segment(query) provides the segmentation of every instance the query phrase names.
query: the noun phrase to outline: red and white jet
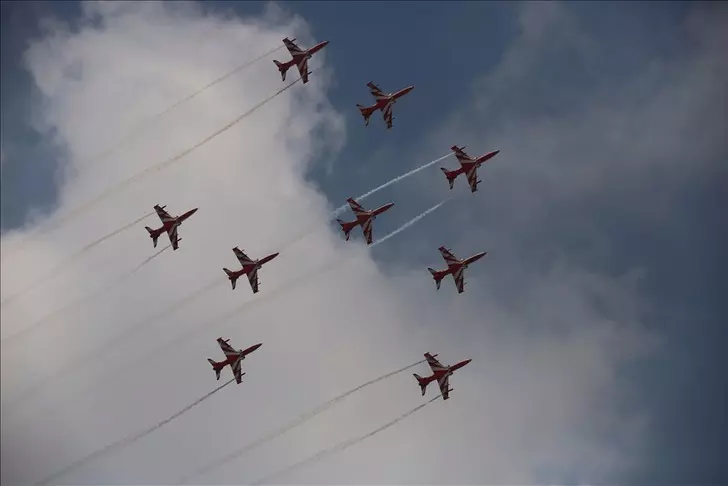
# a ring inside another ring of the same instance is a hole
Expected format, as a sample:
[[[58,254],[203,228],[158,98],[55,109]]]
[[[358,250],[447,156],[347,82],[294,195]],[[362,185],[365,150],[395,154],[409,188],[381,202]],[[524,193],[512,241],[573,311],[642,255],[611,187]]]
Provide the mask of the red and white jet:
[[[372,224],[377,216],[391,208],[395,204],[391,202],[373,210],[367,211],[352,198],[348,198],[347,201],[356,217],[356,220],[352,222],[347,222],[337,219],[337,221],[341,226],[347,241],[349,240],[351,230],[360,225],[368,245],[372,243]]]
[[[198,210],[198,208],[193,209],[177,217],[173,217],[163,209],[167,206],[163,206],[155,205],[154,208],[156,212],[163,224],[159,229],[152,229],[146,225],[145,227],[152,239],[154,247],[156,248],[159,236],[165,232],[168,234],[173,250],[177,250],[180,239],[178,235],[178,227],[188,218]]]
[[[372,95],[377,100],[374,105],[366,107],[359,104],[356,105],[364,118],[365,122],[365,126],[368,126],[370,117],[376,110],[381,110],[383,117],[388,129],[392,129],[392,120],[394,119],[392,115],[392,106],[396,103],[397,99],[405,95],[415,88],[413,84],[394,93],[386,94],[372,81],[367,84]]]
[[[464,152],[464,147],[461,148],[455,145],[451,149],[455,154],[457,159],[460,163],[461,167],[453,171],[449,171],[445,168],[441,168],[449,183],[450,189],[453,189],[455,179],[461,174],[465,173],[472,192],[477,191],[477,185],[483,181],[477,180],[477,169],[485,162],[499,153],[499,150],[492,151],[476,158],[470,156]]]
[[[239,277],[243,275],[247,275],[253,293],[257,293],[259,288],[258,271],[262,265],[277,257],[279,253],[275,253],[258,260],[253,261],[242,251],[237,246],[232,250],[242,266],[241,270],[236,271],[232,271],[226,268],[223,268],[231,282],[233,291],[236,287],[236,282]]]
[[[212,359],[208,358],[208,362],[212,365],[216,375],[218,381],[219,380],[222,369],[229,365],[233,372],[236,381],[239,385],[241,383],[242,377],[245,373],[241,373],[241,362],[245,357],[247,355],[258,349],[263,343],[259,343],[244,350],[236,350],[228,344],[230,339],[224,340],[220,337],[216,340],[227,359],[221,362],[217,362]]]
[[[456,285],[459,294],[463,292],[465,284],[464,277],[464,271],[472,263],[485,256],[487,252],[482,252],[462,260],[456,258],[449,249],[442,246],[438,248],[448,267],[448,269],[440,271],[427,267],[434,279],[438,290],[440,289],[441,281],[448,274],[452,275]]]
[[[457,370],[463,367],[472,361],[471,359],[464,360],[452,366],[443,366],[436,358],[437,354],[433,355],[426,353],[424,355],[433,373],[431,376],[423,378],[417,374],[413,374],[417,380],[422,392],[423,397],[425,394],[427,385],[433,381],[437,381],[444,401],[449,398],[449,393],[454,390],[449,387],[449,377]]]
[[[304,84],[308,82],[308,77],[310,73],[308,70],[308,60],[311,59],[314,54],[329,44],[329,41],[323,41],[307,50],[302,49],[294,43],[295,39],[291,40],[285,37],[282,41],[293,58],[289,62],[282,63],[276,60],[273,61],[280,71],[283,81],[285,81],[287,70],[293,66],[296,65]]]

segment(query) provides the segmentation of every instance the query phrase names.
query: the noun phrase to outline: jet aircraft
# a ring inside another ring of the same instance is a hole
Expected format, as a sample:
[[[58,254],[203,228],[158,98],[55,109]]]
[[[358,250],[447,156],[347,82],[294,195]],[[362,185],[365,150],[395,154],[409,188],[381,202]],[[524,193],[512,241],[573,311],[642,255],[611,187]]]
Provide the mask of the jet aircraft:
[[[414,375],[421,389],[422,395],[424,397],[428,383],[433,381],[437,381],[439,387],[444,400],[449,399],[449,393],[454,390],[449,387],[449,377],[457,370],[471,362],[471,359],[464,360],[452,366],[443,366],[436,358],[437,354],[433,355],[426,353],[424,355],[433,373],[431,376],[424,378],[415,373]]]
[[[442,246],[438,248],[448,267],[447,269],[440,271],[427,267],[434,279],[438,290],[440,289],[441,281],[448,274],[452,275],[456,285],[459,294],[463,292],[465,284],[464,279],[464,271],[469,265],[483,257],[488,252],[482,252],[462,260],[457,259],[449,249]]]
[[[242,266],[241,270],[236,271],[232,271],[226,268],[223,268],[231,282],[233,291],[236,287],[236,282],[239,277],[243,275],[247,275],[251,287],[254,293],[257,293],[259,288],[258,271],[262,265],[277,257],[279,253],[275,253],[267,256],[259,260],[252,260],[242,251],[237,246],[232,250]]]
[[[162,223],[162,227],[155,229],[145,226],[145,227],[152,239],[154,247],[156,248],[159,236],[164,232],[168,234],[173,250],[177,250],[180,239],[178,235],[178,227],[188,218],[198,210],[198,208],[193,209],[177,217],[173,217],[165,211],[166,206],[155,205],[154,208]]]
[[[278,68],[282,77],[282,81],[285,81],[287,70],[293,66],[296,65],[304,84],[308,82],[308,78],[310,73],[308,70],[308,60],[311,59],[314,54],[328,45],[329,41],[324,41],[305,51],[295,44],[295,39],[290,40],[285,37],[282,41],[293,58],[289,62],[282,63],[276,60],[273,61]]]
[[[337,221],[341,226],[347,241],[349,240],[351,230],[360,225],[368,245],[372,243],[372,224],[377,216],[391,208],[395,204],[391,202],[373,210],[367,211],[352,198],[348,198],[347,201],[352,210],[356,216],[356,220],[352,222],[347,222],[337,219]]]
[[[393,106],[399,98],[405,95],[414,89],[414,85],[406,87],[394,93],[389,94],[382,92],[378,86],[370,81],[367,85],[372,95],[377,101],[374,105],[366,107],[359,104],[356,105],[364,118],[365,122],[365,126],[368,126],[370,117],[376,110],[381,110],[387,129],[391,129],[393,120],[392,109]]]
[[[241,362],[246,356],[259,348],[263,344],[261,343],[252,346],[244,350],[236,350],[228,344],[230,339],[224,340],[221,336],[216,340],[227,359],[221,362],[217,362],[212,359],[208,358],[208,362],[212,365],[216,375],[218,381],[219,380],[222,369],[229,365],[233,372],[236,381],[239,385],[241,383],[242,377],[246,373],[241,373]]]
[[[499,153],[499,150],[492,151],[476,158],[470,156],[464,152],[464,147],[459,147],[455,145],[451,149],[455,154],[457,159],[460,163],[461,167],[453,171],[449,171],[444,168],[440,168],[445,175],[449,183],[450,189],[453,189],[455,179],[461,174],[465,174],[472,192],[477,191],[477,185],[483,181],[477,180],[477,169],[485,162]]]

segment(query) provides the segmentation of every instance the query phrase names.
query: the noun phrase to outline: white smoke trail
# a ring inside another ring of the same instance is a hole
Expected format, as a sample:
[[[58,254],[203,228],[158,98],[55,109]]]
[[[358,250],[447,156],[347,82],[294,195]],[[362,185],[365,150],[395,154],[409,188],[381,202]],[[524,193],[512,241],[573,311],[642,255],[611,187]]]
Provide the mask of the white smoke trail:
[[[237,124],[245,118],[288,89],[302,79],[300,77],[277,91],[254,106],[223,127],[196,144],[175,156],[151,166],[144,170],[111,187],[93,199],[85,203],[63,216],[61,216],[54,220],[47,220],[48,226],[39,229],[33,237],[37,237],[55,228],[60,226],[84,213],[85,211],[114,194],[142,179],[149,174],[155,171],[160,171],[170,166],[198,148],[204,145]],[[18,252],[22,251],[24,247],[21,247]]]
[[[270,474],[250,484],[257,485],[262,484],[276,478],[284,475],[309,464],[323,459],[335,453],[340,452],[392,426],[423,408],[438,399],[442,395],[439,395],[426,402],[404,413],[395,419],[369,433],[340,443],[322,450],[315,454],[294,464]]]
[[[131,444],[153,432],[185,413],[234,381],[233,378],[176,413],[146,430],[133,436],[119,440],[100,449],[80,459],[36,484],[36,486],[40,486],[48,484],[52,481],[81,466],[96,458],[114,450],[122,448]]]
[[[300,417],[270,434],[247,445],[223,457],[218,459],[199,469],[187,475],[178,481],[179,484],[185,484],[190,480],[240,457],[246,452],[250,451],[262,445],[307,422],[350,395],[367,387],[407,370],[426,361],[421,359],[420,361],[378,377],[333,398],[304,414]]]
[[[19,338],[32,332],[40,327],[46,321],[70,310],[78,308],[82,304],[96,298],[118,285],[134,274],[144,266],[172,246],[169,244],[146,259],[130,271],[123,274],[118,277],[89,295],[83,296],[67,305],[42,317],[22,330],[2,339],[2,344],[7,345]]]
[[[0,307],[4,304],[15,299],[32,289],[39,284],[48,280],[50,277],[55,276],[63,269],[78,258],[94,247],[132,227],[156,213],[150,212],[120,228],[88,244],[67,258],[42,277],[33,282],[20,291],[4,299],[0,303]]]
[[[376,243],[380,244],[393,237],[410,227],[423,218],[443,205],[448,202],[452,198],[448,198],[443,201],[432,207],[418,216],[414,218],[379,240]]]
[[[164,116],[179,106],[191,100],[208,89],[264,58],[285,47],[281,45],[262,54],[254,59],[250,60],[230,71],[189,95],[179,100],[162,111],[152,116],[145,122],[141,123],[112,147],[80,164],[80,168],[88,167],[92,163],[99,162],[115,152],[125,144],[137,136],[146,132],[148,128]]]
[[[64,366],[55,367],[53,373],[37,381],[32,385],[27,388],[8,404],[7,408],[30,397],[50,383],[69,373],[75,369],[83,367],[89,362],[107,353],[109,349],[114,349],[121,342],[125,340],[140,330],[145,329],[153,325],[155,321],[170,313],[178,310],[182,307],[192,302],[211,290],[222,282],[217,279],[206,286],[189,295],[184,297],[171,306],[168,307],[150,317],[145,318],[136,323],[131,327],[126,329],[102,345],[95,348],[71,361]],[[7,409],[2,412],[8,413]]]
[[[354,199],[358,202],[383,189],[415,174],[439,162],[452,155],[452,152],[409,171],[361,195]],[[330,217],[335,218],[348,208],[348,204],[344,204],[332,212]]]

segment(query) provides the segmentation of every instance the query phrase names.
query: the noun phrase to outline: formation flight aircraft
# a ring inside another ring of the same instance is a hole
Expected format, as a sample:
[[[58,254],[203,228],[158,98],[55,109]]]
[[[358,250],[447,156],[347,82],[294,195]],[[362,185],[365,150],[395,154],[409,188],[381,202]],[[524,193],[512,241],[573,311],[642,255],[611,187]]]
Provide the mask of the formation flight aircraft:
[[[448,267],[446,270],[440,271],[427,267],[434,279],[438,290],[440,289],[441,281],[448,274],[452,275],[456,285],[459,294],[463,292],[465,284],[464,279],[464,271],[472,263],[483,257],[488,252],[482,252],[462,260],[457,259],[450,250],[443,246],[438,248]]]
[[[181,240],[178,235],[178,227],[188,218],[198,210],[198,208],[193,209],[177,217],[173,217],[165,211],[166,206],[155,205],[154,208],[163,225],[157,229],[152,229],[147,226],[145,227],[152,239],[154,247],[156,248],[159,236],[164,232],[168,234],[173,250],[176,250]]]
[[[409,86],[394,93],[384,93],[374,82],[370,82],[366,85],[369,87],[371,95],[375,98],[376,102],[374,105],[366,107],[359,104],[356,105],[364,118],[365,122],[365,126],[368,126],[370,117],[376,110],[381,110],[387,129],[391,129],[393,117],[392,112],[392,108],[398,99],[414,89],[414,85]]]
[[[453,171],[449,171],[444,168],[440,168],[445,175],[449,183],[450,189],[453,189],[455,179],[461,174],[465,174],[471,189],[473,193],[477,191],[477,186],[481,181],[477,180],[477,169],[485,162],[499,153],[499,150],[493,151],[476,158],[470,156],[464,152],[464,147],[459,147],[455,145],[451,149],[455,154],[458,161],[461,167]]]
[[[242,267],[239,271],[232,271],[226,268],[223,268],[231,282],[233,291],[236,287],[236,282],[239,277],[243,275],[247,275],[253,293],[257,293],[259,288],[258,271],[262,265],[277,257],[279,253],[275,253],[258,260],[253,261],[241,250],[237,246],[232,250],[239,261]]]
[[[311,59],[314,54],[328,45],[329,41],[324,41],[305,51],[295,44],[295,39],[291,40],[285,37],[282,41],[293,58],[289,62],[282,63],[276,60],[273,61],[277,67],[282,77],[282,81],[285,81],[287,70],[293,66],[297,66],[299,72],[303,83],[307,83],[310,72],[308,70],[308,60]]]
[[[471,362],[471,359],[464,360],[452,366],[443,366],[436,358],[437,354],[433,355],[426,353],[424,355],[433,373],[431,376],[423,378],[417,374],[413,374],[421,388],[422,396],[425,395],[427,385],[433,381],[437,381],[439,387],[444,400],[449,399],[449,393],[454,390],[449,387],[449,377],[457,370]]]
[[[347,201],[352,210],[356,216],[356,220],[352,222],[347,222],[337,219],[337,221],[341,226],[347,241],[349,240],[351,230],[360,225],[368,245],[372,243],[372,224],[377,216],[391,208],[395,204],[391,202],[373,210],[369,211],[366,210],[352,198],[348,198]]]
[[[217,341],[226,358],[223,362],[217,362],[212,359],[208,358],[208,361],[212,366],[216,374],[217,381],[219,380],[222,369],[229,365],[233,372],[236,381],[239,385],[241,383],[242,377],[245,373],[241,373],[241,362],[245,357],[247,355],[258,349],[263,344],[261,343],[252,346],[244,350],[236,350],[228,344],[230,339],[224,340],[223,338],[219,337]]]

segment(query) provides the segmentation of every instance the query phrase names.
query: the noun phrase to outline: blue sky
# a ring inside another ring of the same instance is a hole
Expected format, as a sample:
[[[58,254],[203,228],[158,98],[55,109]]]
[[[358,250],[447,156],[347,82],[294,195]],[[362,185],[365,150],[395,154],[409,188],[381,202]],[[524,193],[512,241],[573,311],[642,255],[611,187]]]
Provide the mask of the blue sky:
[[[451,144],[465,145],[472,156],[500,148],[502,152],[480,172],[484,182],[473,196],[459,179],[451,193],[438,169],[432,168],[369,198],[368,207],[395,201],[396,207],[376,222],[375,233],[382,236],[447,195],[458,197],[401,237],[372,251],[382,273],[395,279],[418,268],[442,265],[435,248],[446,243],[461,257],[486,249],[490,253],[476,273],[498,276],[473,280],[469,292],[481,292],[534,315],[527,329],[537,334],[548,331],[547,311],[530,302],[524,282],[534,273],[551,274],[556,261],[583,273],[616,278],[618,290],[592,305],[605,308],[604,317],[621,323],[635,320],[660,343],[653,351],[619,368],[616,406],[648,414],[650,423],[636,449],[640,458],[625,468],[595,476],[591,482],[637,484],[719,483],[728,481],[728,469],[720,451],[728,449],[726,361],[724,352],[727,283],[722,249],[728,246],[725,216],[728,148],[725,143],[727,67],[717,54],[726,36],[718,32],[728,19],[725,5],[695,2],[568,2],[552,8],[512,2],[282,2],[280,7],[304,18],[315,40],[330,40],[325,56],[334,81],[327,94],[332,106],[343,114],[346,123],[345,142],[340,151],[319,157],[308,176],[334,206],[414,167],[446,154]],[[19,228],[35,207],[47,211],[54,206],[56,173],[63,152],[30,125],[43,104],[21,57],[29,41],[41,34],[37,22],[52,15],[74,24],[81,12],[74,3],[2,3],[2,222],[2,233]],[[387,131],[377,114],[366,128],[354,104],[370,102],[366,82],[373,81],[389,92],[414,83],[415,89],[395,106],[394,129]],[[242,4],[208,2],[207,11],[258,15],[266,7],[261,1]],[[567,483],[584,478],[552,465],[541,470],[541,480]],[[607,428],[599,440],[618,449],[624,437],[612,436]],[[436,294],[420,299],[442,300],[444,308],[457,312],[458,306]],[[453,331],[468,336],[477,331],[464,326]],[[454,157],[440,165],[455,168]]]

